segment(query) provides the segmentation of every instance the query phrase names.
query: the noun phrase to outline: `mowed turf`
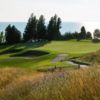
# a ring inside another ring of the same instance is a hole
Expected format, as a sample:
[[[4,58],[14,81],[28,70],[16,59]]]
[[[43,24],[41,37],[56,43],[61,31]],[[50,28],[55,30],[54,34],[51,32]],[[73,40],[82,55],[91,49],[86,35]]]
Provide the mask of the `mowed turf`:
[[[44,46],[39,48],[40,50],[44,50],[47,51],[45,50],[49,51],[47,50],[54,52],[60,53],[75,54],[80,54],[89,53],[97,50],[100,49],[100,43],[94,43],[89,40],[87,40],[79,41],[79,42],[75,40],[70,40],[72,41],[51,41],[53,42],[46,44],[48,45],[44,45]]]
[[[15,45],[10,46],[8,45],[4,45],[6,46],[2,45],[0,47],[0,67],[14,67],[29,68],[36,69],[46,67],[55,67],[53,66],[62,67],[70,67],[70,65],[64,62],[52,63],[52,60],[59,54],[68,54],[68,56],[73,56],[71,57],[77,56],[84,55],[84,54],[96,51],[100,49],[100,43],[93,43],[89,40],[85,40],[77,42],[76,40],[71,40],[69,41],[59,41],[45,42],[29,43],[22,43]],[[38,54],[38,56],[36,55],[34,55],[34,50],[37,55]],[[43,54],[39,55],[40,53],[38,52],[43,52]],[[20,55],[21,56],[16,56],[16,55]],[[29,51],[31,51],[31,53],[30,53]],[[29,56],[28,53],[28,51],[29,52]],[[24,55],[26,54],[27,56]],[[37,50],[37,53],[36,52]]]

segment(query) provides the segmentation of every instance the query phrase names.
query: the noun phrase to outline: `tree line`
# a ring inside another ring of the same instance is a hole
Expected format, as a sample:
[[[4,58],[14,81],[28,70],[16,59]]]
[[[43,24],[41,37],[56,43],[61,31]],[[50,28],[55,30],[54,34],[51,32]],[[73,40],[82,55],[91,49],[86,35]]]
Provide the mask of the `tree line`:
[[[23,36],[21,36],[21,32],[13,25],[14,26],[9,25],[6,27],[5,32],[5,39],[7,43],[18,43],[22,41],[24,42],[28,42],[28,41],[32,42],[33,40],[36,41],[47,40],[51,41],[52,40],[56,40],[60,39],[61,35],[60,31],[61,25],[61,21],[60,17],[59,17],[56,15],[55,15],[52,17],[51,18],[49,22],[48,26],[46,26],[45,19],[43,15],[40,16],[38,20],[34,14],[31,14],[30,18],[28,20],[27,24],[25,28],[25,30],[23,34]]]
[[[5,30],[5,35],[3,35],[3,32],[1,32],[0,37],[0,42],[3,42],[1,41],[8,43],[18,43],[22,41],[22,42],[26,42],[30,41],[30,42],[34,41],[49,40],[47,41],[56,40],[64,40],[77,39],[75,40],[79,41],[83,39],[91,39],[92,37],[90,32],[86,32],[86,30],[84,26],[83,25],[80,31],[81,32],[68,33],[68,32],[63,35],[62,36],[60,31],[61,27],[61,22],[62,24],[61,18],[56,15],[56,14],[52,17],[51,17],[49,22],[48,25],[46,25],[44,16],[42,14],[39,18],[38,20],[37,17],[32,13],[28,20],[27,24],[24,31],[23,36],[22,35],[20,31],[13,25],[14,26],[8,25]],[[98,32],[97,30],[96,32]]]
[[[75,33],[66,32],[63,36],[64,41],[65,40],[76,39],[78,41],[85,39],[92,39],[92,35],[91,34],[93,33],[87,32],[86,31],[86,30],[84,26],[82,26],[80,32],[73,32]]]

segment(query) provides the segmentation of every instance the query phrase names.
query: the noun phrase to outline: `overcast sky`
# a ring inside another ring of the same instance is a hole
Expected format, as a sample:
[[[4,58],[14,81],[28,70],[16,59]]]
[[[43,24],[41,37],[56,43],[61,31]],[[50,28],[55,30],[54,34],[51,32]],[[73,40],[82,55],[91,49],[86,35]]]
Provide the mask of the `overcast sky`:
[[[60,16],[63,21],[75,21],[79,22],[96,21],[100,21],[100,0],[0,0],[0,21],[27,21],[28,18],[32,12],[36,15],[39,16],[42,14],[44,15],[47,20],[48,21],[50,17],[54,15],[55,13]]]

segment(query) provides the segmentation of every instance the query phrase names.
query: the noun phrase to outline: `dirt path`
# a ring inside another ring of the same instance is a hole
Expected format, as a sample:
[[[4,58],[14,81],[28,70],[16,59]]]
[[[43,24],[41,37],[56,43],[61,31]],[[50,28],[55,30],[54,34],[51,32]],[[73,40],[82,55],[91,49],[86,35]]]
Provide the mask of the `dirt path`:
[[[52,61],[52,63],[60,62],[64,60],[67,55],[68,57],[68,54],[60,54],[56,56]]]
[[[75,63],[71,61],[66,61],[66,63],[68,63],[74,66],[76,66],[82,68],[88,68],[89,66],[88,65],[84,65],[80,64],[80,65]]]
[[[69,55],[67,54],[60,54],[56,56],[52,61],[52,63],[61,62],[62,61],[63,63],[63,61],[72,65],[75,66],[82,68],[88,68],[89,66],[88,65],[80,64],[75,63],[71,61],[64,61],[65,57]]]

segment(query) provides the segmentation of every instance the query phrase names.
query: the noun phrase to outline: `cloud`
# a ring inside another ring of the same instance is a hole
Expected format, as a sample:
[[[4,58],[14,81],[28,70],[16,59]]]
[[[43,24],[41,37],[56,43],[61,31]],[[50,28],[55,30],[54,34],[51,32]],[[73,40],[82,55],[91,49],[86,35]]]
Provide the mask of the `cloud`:
[[[47,20],[56,13],[64,20],[62,21],[99,21],[100,17],[99,11],[100,9],[100,0],[0,0],[0,21],[26,21],[28,18],[30,14],[30,13],[34,12],[37,16],[40,16],[40,14],[44,14]]]

